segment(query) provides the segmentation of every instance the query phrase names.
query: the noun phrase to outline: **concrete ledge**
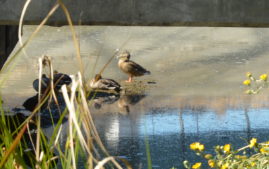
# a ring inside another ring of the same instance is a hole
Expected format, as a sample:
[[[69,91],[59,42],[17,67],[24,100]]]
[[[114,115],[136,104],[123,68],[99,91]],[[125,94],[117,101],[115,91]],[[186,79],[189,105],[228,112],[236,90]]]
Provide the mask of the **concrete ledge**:
[[[269,1],[265,0],[242,0],[238,1],[230,0],[164,0],[89,0],[63,0],[71,16],[72,21],[78,25],[80,13],[83,11],[82,24],[87,25],[120,25],[171,26],[238,26],[261,27],[269,27]],[[9,0],[2,0],[0,3],[0,24],[3,25],[18,24],[21,12],[24,5],[25,1]],[[25,17],[25,24],[39,24],[47,14],[56,1],[57,0],[49,0],[43,1],[37,0],[33,0],[29,6],[28,10]],[[47,24],[57,26],[66,25],[67,23],[66,17],[62,9],[60,7],[49,20]]]

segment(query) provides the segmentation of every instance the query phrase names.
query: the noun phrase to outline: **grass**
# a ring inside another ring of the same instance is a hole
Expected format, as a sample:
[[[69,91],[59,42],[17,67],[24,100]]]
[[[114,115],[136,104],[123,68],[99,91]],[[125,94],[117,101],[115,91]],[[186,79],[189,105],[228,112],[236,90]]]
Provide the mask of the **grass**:
[[[96,168],[96,169],[103,168],[104,165],[108,163],[111,167],[122,168],[116,160],[117,158],[126,164],[127,168],[131,168],[131,167],[128,161],[122,158],[111,156],[109,154],[102,143],[94,124],[89,108],[90,101],[87,99],[91,91],[87,91],[86,87],[90,82],[85,83],[84,70],[82,64],[79,45],[70,17],[69,13],[62,0],[57,1],[45,18],[29,38],[23,44],[21,38],[21,30],[24,16],[31,1],[32,0],[28,0],[25,4],[21,17],[20,24],[19,38],[21,47],[9,60],[2,69],[0,73],[6,70],[8,66],[12,63],[0,84],[0,88],[2,87],[10,73],[12,71],[23,54],[27,57],[27,54],[25,50],[42,27],[53,13],[60,7],[63,9],[67,18],[76,50],[79,64],[79,71],[77,77],[73,75],[72,84],[69,89],[65,84],[62,88],[63,97],[67,106],[63,112],[61,112],[54,89],[55,85],[52,79],[50,85],[42,96],[39,93],[39,101],[30,117],[25,120],[13,133],[10,132],[10,128],[7,127],[9,123],[14,123],[16,119],[11,118],[13,122],[6,120],[2,102],[0,103],[1,111],[0,129],[2,134],[0,136],[2,150],[0,150],[1,157],[0,168],[17,168],[21,167],[26,168],[26,163],[25,156],[28,156],[32,168],[51,168],[53,165],[56,169],[55,159],[60,162],[63,168],[77,168],[77,164],[78,158],[82,158],[84,162],[84,166],[89,169]],[[58,123],[53,125],[54,131],[48,142],[42,131],[40,124],[41,117],[40,110],[41,105],[48,99],[52,99],[52,96],[57,105],[60,115]],[[65,151],[62,150],[58,141],[62,130],[62,123],[64,118],[67,113],[69,113],[68,130],[68,134],[66,142]],[[40,79],[43,72],[44,67],[48,66],[51,74],[53,74],[53,67],[50,56],[44,55],[39,60],[39,70],[38,77]],[[36,138],[30,134],[26,133],[29,129],[33,117],[37,117],[35,124],[37,128]],[[34,149],[33,153],[25,152],[23,151],[28,148],[25,138],[27,134],[29,135],[33,149]],[[100,155],[97,151],[96,144],[106,157],[100,161]],[[101,71],[100,74],[104,71],[107,66],[117,53],[116,51]],[[54,150],[57,150],[59,155],[57,156],[53,154]],[[120,49],[131,39],[129,38],[121,47]],[[41,85],[41,80],[39,81],[39,90]],[[98,59],[95,63],[96,66]]]

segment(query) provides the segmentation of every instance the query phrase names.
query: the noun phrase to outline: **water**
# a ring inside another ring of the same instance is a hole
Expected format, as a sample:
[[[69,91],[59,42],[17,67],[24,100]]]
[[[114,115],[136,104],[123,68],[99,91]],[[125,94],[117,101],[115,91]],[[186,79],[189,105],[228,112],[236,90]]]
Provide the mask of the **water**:
[[[193,164],[199,161],[203,161],[202,168],[208,168],[207,163],[190,150],[189,145],[198,141],[205,145],[205,153],[214,153],[212,146],[232,143],[235,149],[242,147],[247,143],[239,137],[249,140],[254,137],[258,139],[258,142],[267,141],[268,127],[268,91],[264,88],[259,95],[247,95],[243,92],[248,88],[242,84],[246,77],[246,72],[251,72],[257,79],[262,73],[268,73],[269,29],[263,28],[228,28],[184,27],[152,27],[82,26],[80,44],[82,63],[85,70],[85,77],[89,78],[99,51],[103,44],[99,60],[94,74],[98,73],[113,54],[119,49],[118,56],[127,49],[131,54],[131,59],[150,71],[152,75],[134,78],[134,83],[125,85],[138,97],[130,95],[100,98],[90,108],[98,131],[102,140],[110,155],[125,157],[135,169],[142,163],[142,168],[147,168],[145,140],[147,134],[148,138],[153,168],[183,168],[182,162],[187,159]],[[21,58],[0,91],[6,104],[11,108],[20,105],[28,98],[36,94],[31,83],[37,78],[37,58],[45,54],[51,55],[54,69],[67,74],[75,74],[79,71],[77,57],[69,27],[51,27],[45,26],[26,49],[29,59]],[[102,75],[105,78],[112,78],[123,84],[129,77],[122,72],[117,65],[118,60],[115,56]],[[29,36],[37,26],[25,26],[23,30],[23,41]],[[61,145],[65,147],[66,131],[63,131],[60,141]],[[53,132],[53,127],[43,129],[49,135]],[[75,31],[78,35],[79,27],[75,27]],[[147,81],[156,82],[148,85]],[[136,88],[143,93],[136,93]],[[121,46],[130,38],[126,45]],[[18,49],[17,45],[12,54]]]

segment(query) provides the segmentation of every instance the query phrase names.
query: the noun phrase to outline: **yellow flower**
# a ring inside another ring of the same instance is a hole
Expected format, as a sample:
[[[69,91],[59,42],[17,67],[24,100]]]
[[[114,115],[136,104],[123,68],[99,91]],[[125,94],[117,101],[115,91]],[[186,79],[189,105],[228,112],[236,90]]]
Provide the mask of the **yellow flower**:
[[[204,145],[203,145],[198,142],[194,142],[196,143],[192,143],[190,146],[190,147],[192,150],[196,150],[199,149],[201,151],[205,150],[204,149]]]
[[[225,153],[229,153],[230,149],[230,144],[226,144],[224,147],[224,151]]]
[[[224,164],[221,168],[222,169],[227,169],[229,165],[229,163]]]
[[[196,144],[195,143],[191,143],[193,144],[190,144],[190,148],[193,150],[197,149],[196,148]]]
[[[255,162],[253,162],[252,161],[251,166],[254,166],[255,164]]]
[[[213,161],[209,160],[208,163],[211,168],[213,168],[215,164]]]
[[[195,142],[197,143],[192,143],[190,146],[191,149],[193,150],[197,150],[200,144],[199,142]]]
[[[248,79],[244,81],[243,84],[247,85],[248,87],[250,84],[250,80]]]
[[[252,77],[252,74],[249,72],[247,72],[247,77]]]
[[[267,74],[264,74],[260,76],[260,79],[263,79],[265,82],[267,79]]]
[[[261,147],[260,151],[263,155],[265,152],[266,151],[262,148]]]
[[[197,163],[191,167],[194,169],[197,169],[201,167],[201,163]]]
[[[204,149],[204,145],[202,144],[198,146],[198,149],[201,151],[205,150]]]
[[[250,142],[250,148],[251,148],[256,145],[257,139],[256,138],[252,138],[252,140]]]

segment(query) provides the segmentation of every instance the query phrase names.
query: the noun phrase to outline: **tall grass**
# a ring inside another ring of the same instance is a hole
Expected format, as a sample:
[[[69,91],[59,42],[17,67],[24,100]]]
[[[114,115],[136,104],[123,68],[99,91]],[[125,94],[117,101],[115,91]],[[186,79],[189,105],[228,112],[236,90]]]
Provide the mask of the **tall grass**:
[[[89,107],[90,101],[87,99],[90,93],[87,90],[80,54],[79,44],[71,21],[69,13],[62,0],[57,1],[45,18],[29,38],[23,43],[21,39],[21,32],[24,15],[26,12],[31,0],[26,1],[21,17],[19,36],[21,47],[9,60],[2,69],[0,73],[7,69],[8,65],[12,64],[0,84],[0,89],[5,82],[11,71],[13,70],[23,53],[27,58],[27,55],[24,49],[30,44],[32,40],[53,13],[61,6],[64,11],[68,21],[76,50],[79,64],[79,68],[77,76],[72,76],[72,83],[71,87],[64,85],[61,90],[67,107],[61,112],[54,89],[57,84],[53,84],[53,76],[50,85],[42,96],[39,93],[39,101],[31,115],[22,125],[17,126],[17,130],[11,134],[7,124],[12,122],[6,120],[2,103],[0,101],[1,113],[0,127],[1,133],[0,137],[1,145],[0,153],[1,157],[0,168],[8,168],[21,167],[26,168],[26,164],[23,150],[27,148],[27,145],[24,140],[24,133],[29,130],[30,121],[34,116],[37,117],[36,126],[37,124],[37,134],[36,141],[29,135],[34,151],[34,155],[29,155],[30,160],[33,168],[50,168],[53,166],[58,167],[54,165],[55,159],[59,159],[59,163],[61,163],[62,168],[71,168],[76,169],[79,157],[83,159],[85,168],[93,169],[94,168],[98,169],[103,167],[106,163],[117,168],[122,168],[115,159],[118,159],[122,161],[126,164],[127,168],[131,168],[129,162],[122,158],[110,156],[102,143],[94,124]],[[46,139],[40,126],[40,121],[41,117],[40,112],[41,107],[47,99],[52,99],[52,96],[57,105],[60,115],[60,119],[57,124],[53,125],[54,131],[49,142]],[[62,150],[58,141],[62,130],[62,122],[67,113],[69,114],[68,129],[68,134],[66,142],[65,150]],[[41,87],[41,77],[44,67],[48,66],[51,74],[53,74],[53,67],[50,56],[44,55],[39,60],[39,71],[38,75],[39,79],[39,90]],[[99,161],[101,155],[98,153],[96,145],[98,146],[107,157]],[[110,59],[101,71],[100,74],[104,71],[106,67],[112,59],[117,53],[117,51]],[[58,157],[53,154],[54,150],[58,150]],[[121,48],[130,40],[128,39],[122,46]],[[97,62],[96,60],[95,65],[96,67]]]

